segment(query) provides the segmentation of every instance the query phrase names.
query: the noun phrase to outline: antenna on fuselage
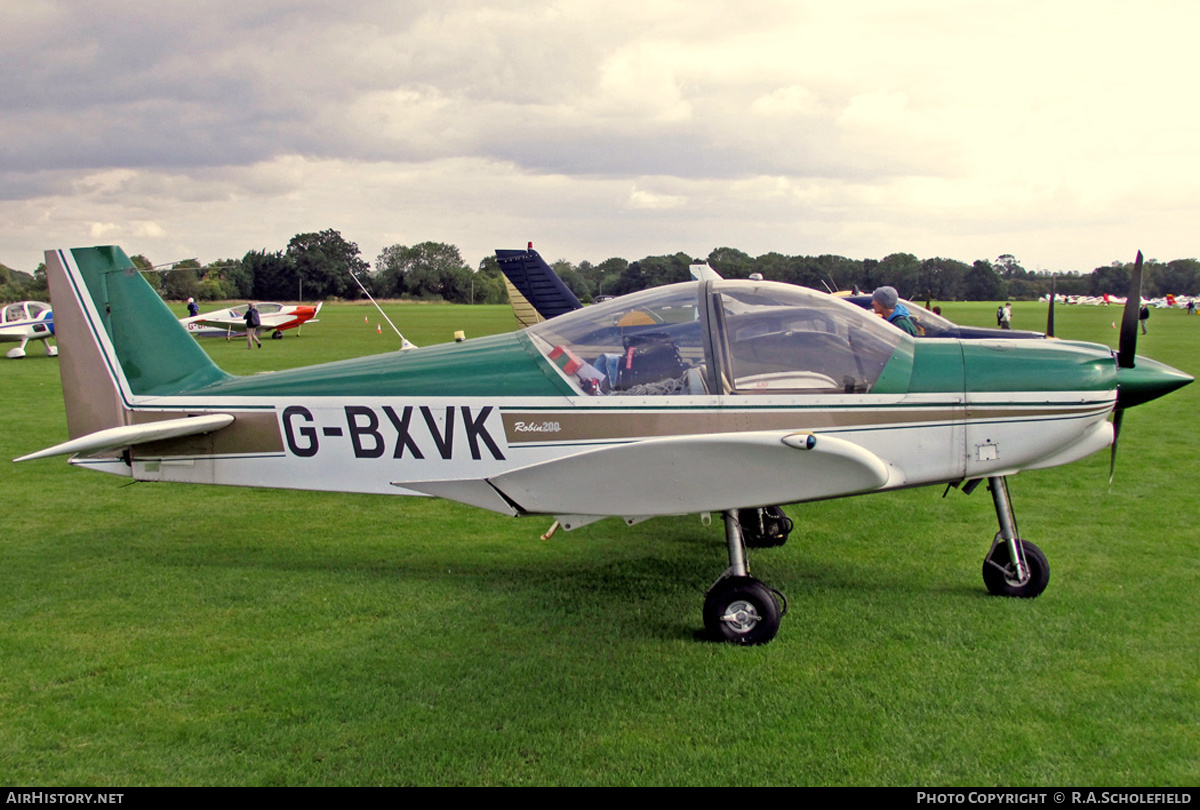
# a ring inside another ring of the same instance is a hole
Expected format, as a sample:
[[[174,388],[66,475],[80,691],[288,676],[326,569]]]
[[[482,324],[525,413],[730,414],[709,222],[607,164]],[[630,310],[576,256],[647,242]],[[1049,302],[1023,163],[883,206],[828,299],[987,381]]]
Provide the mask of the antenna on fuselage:
[[[401,341],[401,351],[418,347],[406,339],[376,301],[358,278],[353,271],[350,274],[362,291],[368,298],[399,337]]]

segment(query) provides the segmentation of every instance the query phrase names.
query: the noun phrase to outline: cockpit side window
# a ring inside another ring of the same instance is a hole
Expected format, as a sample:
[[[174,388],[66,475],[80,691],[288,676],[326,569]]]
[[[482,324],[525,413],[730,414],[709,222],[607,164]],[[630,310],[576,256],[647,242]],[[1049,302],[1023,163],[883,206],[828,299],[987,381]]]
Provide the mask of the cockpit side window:
[[[528,332],[550,361],[556,364],[566,378],[586,394],[600,396],[707,394],[705,347],[707,343],[698,304],[698,285],[691,282],[648,290],[562,315],[529,328]]]
[[[869,392],[901,340],[905,338],[901,331],[888,326],[871,314],[837,299],[804,288],[785,285],[730,281],[717,284],[723,317],[716,321],[723,329],[732,389],[736,394],[796,393],[862,393]]]

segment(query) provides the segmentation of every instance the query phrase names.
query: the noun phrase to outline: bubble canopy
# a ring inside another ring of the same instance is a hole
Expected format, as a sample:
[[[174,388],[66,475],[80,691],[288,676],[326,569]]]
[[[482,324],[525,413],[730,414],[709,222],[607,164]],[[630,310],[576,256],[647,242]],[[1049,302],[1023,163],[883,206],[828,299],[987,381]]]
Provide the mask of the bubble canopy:
[[[639,292],[553,318],[527,330],[538,347],[580,393],[595,396],[806,393],[868,393],[898,346],[912,338],[864,309],[807,288],[773,282],[724,280],[680,283]]]

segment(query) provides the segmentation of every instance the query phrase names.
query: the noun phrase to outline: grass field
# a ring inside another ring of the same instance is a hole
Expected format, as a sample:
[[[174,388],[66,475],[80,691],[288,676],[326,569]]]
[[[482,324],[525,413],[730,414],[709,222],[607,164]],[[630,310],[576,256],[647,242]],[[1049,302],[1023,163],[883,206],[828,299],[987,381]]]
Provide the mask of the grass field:
[[[928,488],[788,508],[798,527],[787,547],[752,553],[755,574],[788,595],[791,609],[775,642],[760,648],[737,648],[698,640],[702,595],[726,564],[721,528],[692,518],[654,519],[631,528],[611,519],[541,541],[549,519],[517,520],[436,500],[149,484],[71,469],[61,458],[7,466],[0,566],[0,784],[47,786],[214,785],[1195,785],[1200,783],[1200,517],[1194,481],[1199,384],[1128,413],[1112,491],[1106,455],[1011,479],[1022,535],[1042,546],[1053,567],[1049,589],[1036,601],[987,597],[979,570],[997,523],[989,496]],[[251,353],[242,342],[204,341],[220,366],[239,375],[389,350],[398,342],[371,308],[327,305],[319,322]],[[0,360],[3,455],[9,459],[67,438],[57,366],[34,346],[24,361]],[[395,304],[389,313],[411,341],[426,344],[512,328],[508,308]],[[1155,310],[1139,352],[1200,375],[1200,317]],[[1058,335],[1115,345],[1118,308],[1058,308]],[[944,304],[944,315],[964,323],[991,325],[996,304]],[[1044,305],[1016,303],[1015,327],[1042,329]]]

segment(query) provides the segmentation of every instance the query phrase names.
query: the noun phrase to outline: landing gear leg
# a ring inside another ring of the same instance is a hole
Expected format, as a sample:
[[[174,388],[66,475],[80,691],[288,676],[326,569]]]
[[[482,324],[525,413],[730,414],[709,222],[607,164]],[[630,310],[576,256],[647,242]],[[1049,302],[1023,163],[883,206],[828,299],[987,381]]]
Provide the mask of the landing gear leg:
[[[988,478],[988,485],[993,497],[1000,529],[983,564],[983,578],[988,591],[993,594],[1025,598],[1034,598],[1044,592],[1049,580],[1049,565],[1043,552],[1033,543],[1020,539],[1005,476]]]
[[[786,613],[786,603],[777,592],[750,576],[742,528],[739,518],[739,510],[733,509],[723,513],[730,566],[706,594],[703,613],[705,627],[709,637],[715,640],[747,645],[764,644],[773,639],[777,633],[782,616]]]

